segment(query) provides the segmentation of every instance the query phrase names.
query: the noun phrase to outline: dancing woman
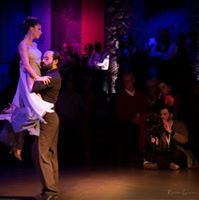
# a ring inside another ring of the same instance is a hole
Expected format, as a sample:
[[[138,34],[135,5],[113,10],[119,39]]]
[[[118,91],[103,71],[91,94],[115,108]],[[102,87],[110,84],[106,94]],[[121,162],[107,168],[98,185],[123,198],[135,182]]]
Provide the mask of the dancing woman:
[[[39,39],[42,33],[41,28],[41,24],[40,20],[34,17],[27,17],[24,22],[25,34],[23,40],[19,43],[18,48],[19,53],[20,57],[20,76],[15,95],[11,105],[3,110],[2,113],[6,114],[10,114],[10,118],[6,115],[5,119],[11,122],[7,123],[4,127],[2,131],[1,137],[7,137],[8,130],[12,130],[16,133],[15,141],[10,141],[14,154],[17,158],[21,160],[21,152],[23,144],[24,130],[28,130],[29,134],[34,135],[39,135],[40,130],[39,126],[41,122],[45,123],[43,116],[48,112],[53,112],[52,108],[54,107],[54,104],[47,102],[42,100],[41,95],[31,92],[34,81],[41,81],[45,84],[49,84],[51,77],[47,76],[41,76],[40,66],[41,60],[41,52],[38,48],[35,39]]]

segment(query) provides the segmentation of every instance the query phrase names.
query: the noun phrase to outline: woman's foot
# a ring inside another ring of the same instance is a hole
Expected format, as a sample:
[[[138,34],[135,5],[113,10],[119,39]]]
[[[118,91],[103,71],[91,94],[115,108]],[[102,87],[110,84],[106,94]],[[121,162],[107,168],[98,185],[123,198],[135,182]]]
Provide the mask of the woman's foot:
[[[16,108],[16,105],[12,104],[11,103],[8,107],[4,108],[1,112],[3,114],[9,114],[13,113]]]
[[[22,150],[20,149],[12,149],[10,153],[14,155],[18,160],[22,161],[22,157],[21,156]]]

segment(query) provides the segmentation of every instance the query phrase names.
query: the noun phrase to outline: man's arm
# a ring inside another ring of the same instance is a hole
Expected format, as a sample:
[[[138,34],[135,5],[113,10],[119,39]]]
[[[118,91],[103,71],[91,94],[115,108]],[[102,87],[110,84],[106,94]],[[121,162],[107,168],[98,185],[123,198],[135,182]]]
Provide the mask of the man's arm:
[[[109,66],[109,55],[107,55],[102,62],[98,62],[97,61],[96,66],[102,70],[108,70]]]
[[[54,83],[55,83],[55,79],[53,78],[51,78],[51,82],[47,85],[44,84],[43,81],[34,81],[33,87],[32,88],[32,92],[38,93],[43,90],[47,88],[53,87]]]
[[[166,60],[172,59],[175,55],[177,52],[177,46],[175,44],[171,44],[168,50],[167,49],[167,53],[166,51],[162,56],[161,59],[165,61]]]
[[[186,144],[188,142],[188,138],[189,134],[187,127],[185,124],[185,123],[178,121],[176,121],[173,126],[174,135],[173,136],[174,140],[175,140],[181,144]]]

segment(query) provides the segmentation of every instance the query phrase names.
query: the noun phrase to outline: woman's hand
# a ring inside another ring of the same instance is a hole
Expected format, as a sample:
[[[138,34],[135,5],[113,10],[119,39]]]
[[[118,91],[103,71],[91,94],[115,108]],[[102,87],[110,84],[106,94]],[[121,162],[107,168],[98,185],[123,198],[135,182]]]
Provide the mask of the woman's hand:
[[[40,76],[35,80],[37,81],[41,81],[46,85],[48,85],[50,82],[51,77],[49,76],[44,76],[40,77]]]

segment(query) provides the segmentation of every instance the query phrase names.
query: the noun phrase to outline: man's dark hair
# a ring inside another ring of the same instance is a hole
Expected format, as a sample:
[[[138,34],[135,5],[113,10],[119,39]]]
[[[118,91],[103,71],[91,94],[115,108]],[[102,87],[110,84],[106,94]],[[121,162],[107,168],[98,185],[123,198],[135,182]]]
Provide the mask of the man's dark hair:
[[[54,60],[58,60],[59,63],[61,60],[61,56],[59,52],[55,51],[54,50],[53,59]]]
[[[61,63],[61,56],[59,52],[58,51],[54,51],[53,58],[53,60],[58,60],[57,66],[59,67]]]
[[[170,106],[162,104],[160,107],[159,111],[161,111],[163,109],[167,109],[170,114],[174,114],[174,107],[172,106]]]
[[[158,81],[158,85],[160,85],[162,83],[166,84],[169,88],[169,86],[172,87],[172,81],[168,79],[163,79]]]

